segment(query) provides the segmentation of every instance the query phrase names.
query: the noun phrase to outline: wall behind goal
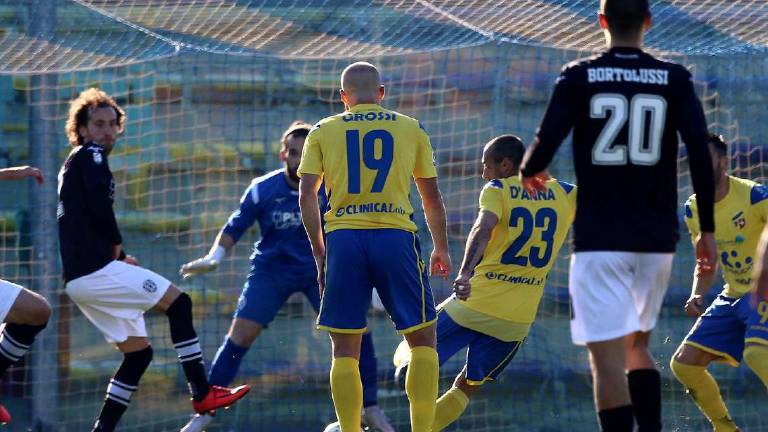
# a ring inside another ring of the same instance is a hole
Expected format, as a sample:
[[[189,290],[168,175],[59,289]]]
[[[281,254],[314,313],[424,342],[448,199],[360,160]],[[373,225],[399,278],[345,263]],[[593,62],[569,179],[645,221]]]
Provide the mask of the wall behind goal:
[[[312,123],[343,109],[338,96],[338,74],[351,61],[366,60],[380,66],[387,91],[385,106],[422,120],[436,148],[441,188],[447,205],[453,262],[459,264],[466,235],[477,212],[482,145],[496,134],[515,133],[530,143],[561,65],[602,47],[601,35],[593,23],[595,1],[528,0],[502,5],[492,1],[367,1],[89,0],[1,0],[0,5],[0,167],[34,163],[44,169],[47,183],[42,188],[29,182],[0,182],[0,245],[2,277],[44,293],[55,307],[54,318],[26,362],[6,375],[0,387],[0,399],[15,415],[10,430],[86,431],[96,417],[108,379],[122,359],[66,298],[60,278],[55,213],[56,173],[68,150],[63,131],[67,102],[85,88],[97,86],[112,94],[127,111],[128,125],[109,161],[118,182],[116,207],[127,250],[145,266],[165,275],[194,296],[196,320],[208,363],[225,334],[247,271],[251,243],[258,238],[258,228],[247,234],[217,272],[183,283],[176,275],[180,264],[204,254],[252,178],[281,166],[277,156],[281,131],[296,118]],[[656,26],[647,39],[652,49],[691,67],[711,125],[732,141],[732,166],[736,175],[765,181],[763,150],[768,143],[768,127],[762,118],[768,97],[767,8],[749,1],[711,1],[695,3],[676,1],[653,2]],[[595,431],[586,353],[569,343],[566,246],[549,280],[536,326],[508,370],[473,402],[454,430],[493,431]],[[218,416],[213,431],[318,431],[335,417],[328,389],[329,345],[326,335],[313,329],[313,312],[301,297],[292,298],[248,354],[238,379],[255,385],[245,401]],[[186,392],[163,316],[148,319],[156,355],[120,428],[130,431],[177,431],[190,415]],[[682,314],[693,265],[690,243],[681,236],[672,282],[653,343],[664,376],[665,426],[671,430],[704,430],[702,416],[667,370],[668,359],[693,322]],[[766,392],[747,368],[714,367],[734,419],[748,431],[768,430],[766,418],[760,415]],[[407,398],[392,382],[391,354],[399,341],[385,315],[373,311],[370,318],[379,360],[379,400],[399,431],[408,429]],[[563,180],[574,180],[569,144],[562,145],[552,173]],[[685,151],[680,149],[680,202],[690,194]],[[462,363],[459,355],[441,370],[441,387],[448,386]],[[449,295],[449,282],[433,279],[437,300]],[[422,218],[417,214],[425,256],[431,245]]]

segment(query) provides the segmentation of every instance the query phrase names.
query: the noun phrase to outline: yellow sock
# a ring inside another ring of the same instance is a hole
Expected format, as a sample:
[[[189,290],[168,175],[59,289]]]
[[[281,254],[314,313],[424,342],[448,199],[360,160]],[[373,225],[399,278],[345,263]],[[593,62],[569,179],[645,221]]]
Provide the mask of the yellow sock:
[[[677,361],[673,358],[670,364],[672,371],[677,378],[686,388],[695,403],[712,424],[715,432],[729,432],[738,431],[738,428],[731,418],[721,396],[718,384],[704,367],[684,364]]]
[[[438,371],[439,367],[437,352],[433,348],[422,346],[411,348],[411,361],[408,367],[405,386],[410,405],[411,432],[430,432],[433,424],[438,390]]]
[[[750,345],[744,350],[743,357],[744,361],[761,380],[767,388],[768,386],[768,346]]]
[[[453,387],[438,399],[436,404],[435,419],[432,428],[432,432],[439,432],[459,418],[467,407],[469,399],[463,391],[457,387]]]
[[[333,358],[330,375],[331,390],[336,413],[342,432],[360,432],[363,393],[358,360],[350,357]]]

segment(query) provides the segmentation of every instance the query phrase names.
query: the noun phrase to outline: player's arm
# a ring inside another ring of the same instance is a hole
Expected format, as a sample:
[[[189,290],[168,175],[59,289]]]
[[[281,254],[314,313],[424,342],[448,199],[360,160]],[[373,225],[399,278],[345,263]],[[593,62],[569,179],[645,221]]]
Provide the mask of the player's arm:
[[[703,302],[704,298],[715,282],[717,263],[710,266],[702,266],[697,261],[693,274],[693,282],[690,296],[686,302],[684,308],[687,315],[693,317],[697,317],[701,315],[703,311]],[[690,199],[684,206],[685,217],[684,220],[689,232],[692,241],[694,245],[700,237],[700,231],[698,219],[693,212],[693,203]]]
[[[470,231],[466,244],[463,260],[458,275],[453,285],[454,291],[458,299],[465,300],[471,295],[471,287],[469,281],[473,273],[475,268],[480,261],[490,240],[492,232],[499,219],[497,215],[490,211],[481,210],[473,226]]]
[[[22,179],[28,177],[32,177],[36,180],[38,184],[42,184],[44,179],[42,172],[38,168],[30,166],[18,166],[16,167],[11,167],[0,169],[0,180],[11,180]]]
[[[567,70],[563,70],[558,79],[543,119],[538,129],[531,145],[527,150],[521,166],[520,177],[523,185],[530,193],[534,190],[546,190],[545,182],[550,178],[546,171],[559,147],[573,126],[573,115],[571,111],[570,95],[572,90]]]
[[[200,274],[208,273],[215,270],[223,259],[247,230],[254,224],[259,214],[259,204],[258,183],[254,183],[247,188],[240,201],[240,207],[232,213],[227,222],[218,234],[209,251],[206,255],[182,265],[178,273],[185,279]]]
[[[688,152],[690,172],[694,191],[696,195],[700,233],[695,242],[695,250],[698,265],[702,267],[700,271],[712,270],[716,263],[716,246],[714,238],[714,191],[715,185],[710,152],[707,143],[708,131],[706,121],[701,103],[696,94],[693,85],[692,78],[689,72],[684,71],[681,85],[677,86],[679,93],[676,97],[677,105],[678,130]]]
[[[421,198],[425,215],[426,222],[432,237],[434,248],[430,258],[430,274],[438,276],[449,276],[451,269],[451,262],[448,247],[446,213],[444,203],[438,185],[436,176],[431,178],[416,178],[415,182]]]
[[[299,204],[303,223],[310,242],[313,255],[315,259],[318,275],[318,282],[321,293],[324,291],[325,283],[325,246],[319,204],[318,193],[321,183],[321,176],[316,174],[302,173],[299,185]]]
[[[122,249],[122,237],[116,221],[113,206],[113,186],[114,182],[105,155],[97,159],[90,154],[92,150],[81,150],[81,154],[76,163],[82,177],[82,184],[84,185],[86,201],[85,205],[89,212],[90,220],[97,228],[100,234],[106,238],[109,243],[113,245],[113,259],[124,260],[127,256]]]

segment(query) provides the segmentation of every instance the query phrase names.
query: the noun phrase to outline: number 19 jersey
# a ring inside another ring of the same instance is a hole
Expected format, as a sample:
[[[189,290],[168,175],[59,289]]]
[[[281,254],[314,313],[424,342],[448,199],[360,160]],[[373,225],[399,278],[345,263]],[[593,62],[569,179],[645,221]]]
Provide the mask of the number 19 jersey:
[[[306,139],[298,172],[302,174],[313,174],[323,176],[330,207],[325,214],[325,229],[327,233],[339,229],[373,229],[392,228],[415,232],[417,228],[411,218],[413,211],[409,198],[411,187],[411,178],[432,178],[437,176],[431,143],[425,130],[417,120],[374,104],[359,104],[347,111],[324,119],[315,125]]]
[[[490,181],[483,189],[480,196],[480,210],[494,213],[499,219],[493,231],[483,257],[477,266],[470,281],[472,289],[470,298],[463,305],[477,312],[507,321],[518,323],[533,323],[548,274],[566,237],[575,215],[576,187],[569,183],[553,180],[547,182],[547,191],[529,195],[522,187],[518,177],[509,177]]]

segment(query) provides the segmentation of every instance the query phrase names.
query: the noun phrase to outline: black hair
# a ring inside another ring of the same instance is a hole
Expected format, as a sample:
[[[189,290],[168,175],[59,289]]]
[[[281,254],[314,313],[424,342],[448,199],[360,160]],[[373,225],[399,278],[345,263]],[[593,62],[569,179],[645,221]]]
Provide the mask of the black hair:
[[[601,0],[601,11],[605,16],[607,20],[610,33],[620,36],[630,36],[640,31],[643,25],[645,18],[650,15],[650,9],[648,0]]]
[[[518,168],[522,162],[525,151],[525,147],[521,139],[515,135],[505,134],[494,138],[487,143],[488,154],[497,164],[508,158]]]
[[[707,142],[714,147],[719,157],[726,157],[728,154],[728,145],[724,139],[723,136],[715,133],[709,133],[708,137]]]

